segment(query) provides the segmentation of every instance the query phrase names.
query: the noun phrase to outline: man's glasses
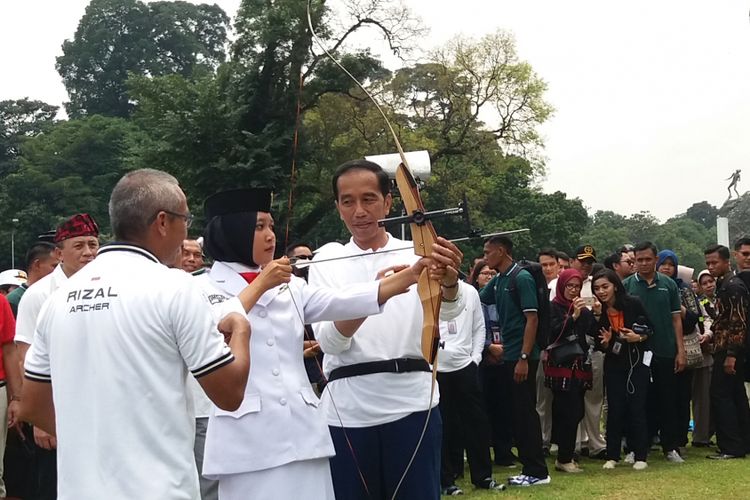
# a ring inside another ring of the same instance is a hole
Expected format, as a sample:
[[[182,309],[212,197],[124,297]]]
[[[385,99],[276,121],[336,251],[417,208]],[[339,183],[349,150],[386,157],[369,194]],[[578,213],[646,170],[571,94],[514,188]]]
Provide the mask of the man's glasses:
[[[302,255],[298,255],[293,257],[293,259],[300,260],[311,260],[313,259],[313,255],[309,255],[303,254]]]
[[[174,212],[167,210],[162,209],[161,211],[166,213],[167,214],[184,219],[186,223],[186,227],[189,228],[191,227],[194,217],[189,211],[187,214],[183,214]]]

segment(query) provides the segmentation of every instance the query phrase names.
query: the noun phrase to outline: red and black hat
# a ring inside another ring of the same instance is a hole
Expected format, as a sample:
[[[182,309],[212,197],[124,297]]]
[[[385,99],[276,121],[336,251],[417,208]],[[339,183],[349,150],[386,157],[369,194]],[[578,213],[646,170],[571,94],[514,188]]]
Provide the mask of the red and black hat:
[[[87,214],[77,214],[59,225],[56,231],[54,239],[54,243],[58,243],[65,240],[75,237],[84,236],[94,236],[98,237],[99,233],[99,227],[91,216]]]

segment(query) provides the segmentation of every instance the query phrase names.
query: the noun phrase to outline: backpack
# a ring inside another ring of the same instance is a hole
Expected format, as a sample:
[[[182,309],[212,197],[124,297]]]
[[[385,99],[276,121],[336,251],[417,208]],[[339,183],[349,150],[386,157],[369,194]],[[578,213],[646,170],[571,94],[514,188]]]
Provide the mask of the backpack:
[[[542,350],[546,349],[550,342],[550,308],[549,289],[541,265],[536,262],[525,260],[517,261],[517,266],[511,271],[508,289],[514,302],[519,309],[521,308],[520,293],[517,287],[517,276],[522,270],[526,270],[534,279],[538,305],[537,315],[538,317],[538,323],[536,335],[536,345]]]

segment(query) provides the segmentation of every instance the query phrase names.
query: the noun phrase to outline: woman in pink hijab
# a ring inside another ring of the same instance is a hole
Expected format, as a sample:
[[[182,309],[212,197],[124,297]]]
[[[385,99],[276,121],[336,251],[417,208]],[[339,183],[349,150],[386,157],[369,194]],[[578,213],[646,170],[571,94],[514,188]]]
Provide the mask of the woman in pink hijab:
[[[559,471],[572,473],[583,472],[573,458],[578,424],[584,416],[584,392],[591,388],[592,378],[591,364],[588,360],[588,346],[585,335],[596,337],[596,322],[593,314],[589,311],[580,295],[583,280],[580,273],[573,269],[566,269],[559,274],[555,297],[552,301],[550,310],[551,320],[550,338],[552,342],[543,355],[544,363],[545,385],[551,389],[553,394],[552,413],[552,440],[557,443],[559,448],[555,469]]]

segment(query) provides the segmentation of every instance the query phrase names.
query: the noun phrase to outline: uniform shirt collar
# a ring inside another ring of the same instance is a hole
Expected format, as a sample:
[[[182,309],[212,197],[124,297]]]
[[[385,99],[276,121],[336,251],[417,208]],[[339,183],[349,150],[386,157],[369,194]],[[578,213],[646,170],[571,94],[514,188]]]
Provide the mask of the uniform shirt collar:
[[[156,263],[160,263],[159,259],[155,255],[145,248],[132,244],[115,242],[102,246],[99,250],[97,255],[101,255],[105,253],[116,252],[127,252],[136,254],[151,260]]]

